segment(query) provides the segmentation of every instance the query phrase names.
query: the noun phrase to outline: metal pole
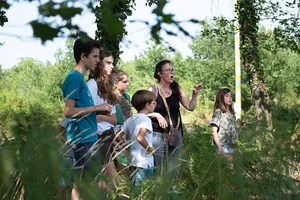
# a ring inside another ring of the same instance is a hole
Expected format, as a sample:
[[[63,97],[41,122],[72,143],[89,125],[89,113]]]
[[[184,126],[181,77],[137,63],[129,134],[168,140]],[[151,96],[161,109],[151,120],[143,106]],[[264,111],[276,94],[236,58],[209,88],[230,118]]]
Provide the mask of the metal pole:
[[[235,101],[234,108],[236,113],[236,117],[237,119],[241,119],[241,75],[240,56],[240,36],[238,20],[238,14],[236,8],[237,4],[237,0],[235,0],[234,6],[235,20],[234,24],[235,30],[235,78]]]

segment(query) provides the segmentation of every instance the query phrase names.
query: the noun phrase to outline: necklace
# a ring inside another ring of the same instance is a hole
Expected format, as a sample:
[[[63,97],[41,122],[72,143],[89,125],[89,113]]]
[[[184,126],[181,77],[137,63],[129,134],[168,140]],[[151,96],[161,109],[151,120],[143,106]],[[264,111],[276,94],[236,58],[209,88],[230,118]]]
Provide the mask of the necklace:
[[[164,92],[168,95],[171,95],[172,91],[173,90],[167,91],[163,88],[162,88]]]

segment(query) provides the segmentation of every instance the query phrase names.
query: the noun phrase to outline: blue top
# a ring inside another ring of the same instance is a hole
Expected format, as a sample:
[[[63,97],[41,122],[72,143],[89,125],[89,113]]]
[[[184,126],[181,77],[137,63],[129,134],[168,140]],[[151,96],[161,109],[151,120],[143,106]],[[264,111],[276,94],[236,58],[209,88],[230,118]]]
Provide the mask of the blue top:
[[[62,90],[63,94],[65,100],[70,99],[75,100],[75,107],[80,108],[94,106],[94,101],[93,103],[92,97],[82,74],[75,70],[72,70],[68,75],[65,80],[62,86]],[[97,133],[96,112],[93,112],[87,115],[79,117],[72,117],[69,124],[68,133],[67,138],[71,140],[71,142],[78,143],[82,143],[95,142],[98,138]]]

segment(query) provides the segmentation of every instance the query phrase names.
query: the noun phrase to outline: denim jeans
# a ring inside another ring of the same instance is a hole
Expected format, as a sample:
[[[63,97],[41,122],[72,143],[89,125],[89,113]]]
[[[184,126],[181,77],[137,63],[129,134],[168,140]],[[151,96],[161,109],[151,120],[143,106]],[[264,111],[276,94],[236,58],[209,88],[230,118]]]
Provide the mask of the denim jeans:
[[[138,168],[135,170],[137,170],[135,179],[134,183],[136,187],[137,186],[140,185],[141,181],[146,180],[144,179],[150,178],[154,176],[154,171],[152,167],[150,168],[145,169],[143,168]]]
[[[173,174],[176,177],[178,177],[179,157],[180,151],[182,144],[182,134],[180,129],[179,132],[179,146],[175,148],[169,147],[167,144],[167,134],[165,133],[157,132],[153,132],[153,147],[156,151],[154,155],[154,164],[157,171],[159,171],[163,165],[166,166],[167,171],[169,174]]]

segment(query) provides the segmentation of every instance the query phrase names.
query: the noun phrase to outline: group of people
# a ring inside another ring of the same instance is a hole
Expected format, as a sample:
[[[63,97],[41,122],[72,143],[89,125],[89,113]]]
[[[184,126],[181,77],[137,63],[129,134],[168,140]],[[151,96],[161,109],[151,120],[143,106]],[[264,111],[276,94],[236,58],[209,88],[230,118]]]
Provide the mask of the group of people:
[[[139,90],[135,92],[131,99],[126,92],[128,88],[128,76],[124,71],[114,69],[114,59],[111,53],[101,49],[98,41],[77,39],[74,44],[73,50],[76,66],[67,76],[62,86],[63,97],[65,101],[64,116],[58,127],[59,136],[64,143],[61,153],[63,157],[60,165],[60,197],[64,198],[68,189],[73,187],[73,171],[75,171],[75,181],[72,198],[76,199],[84,198],[79,187],[80,182],[92,183],[98,183],[100,188],[108,189],[107,182],[102,180],[110,179],[116,186],[119,182],[118,171],[119,169],[117,159],[120,155],[125,156],[126,164],[121,170],[131,170],[134,174],[132,181],[138,187],[143,180],[154,176],[154,174],[167,173],[174,178],[178,178],[179,154],[182,144],[183,131],[180,110],[180,103],[186,110],[193,111],[196,107],[198,94],[202,88],[201,84],[194,85],[191,100],[175,79],[174,74],[175,70],[171,60],[162,60],[156,64],[153,77],[157,80],[157,84],[153,84],[148,90]],[[236,142],[236,128],[230,124],[230,130],[226,123],[233,123],[235,119],[231,103],[232,99],[230,89],[223,90],[217,96],[212,124],[212,135],[218,154],[231,154]],[[175,146],[168,143],[170,132],[174,127],[179,132],[177,142]],[[89,77],[86,83],[84,77],[89,70]],[[132,114],[131,105],[136,109],[137,113]],[[175,183],[172,190],[177,190]],[[167,166],[164,172],[162,166]]]

